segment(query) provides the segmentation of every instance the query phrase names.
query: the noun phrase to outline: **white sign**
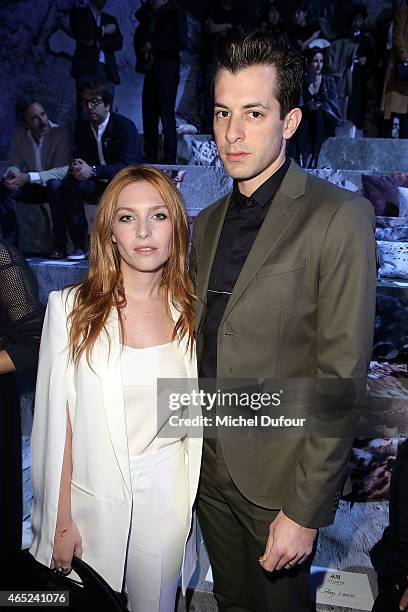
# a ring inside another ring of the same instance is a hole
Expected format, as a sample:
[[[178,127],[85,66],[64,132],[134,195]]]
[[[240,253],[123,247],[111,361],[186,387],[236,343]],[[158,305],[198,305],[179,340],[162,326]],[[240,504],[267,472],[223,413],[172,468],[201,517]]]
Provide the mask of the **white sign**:
[[[311,571],[311,581],[313,590],[316,595],[316,602],[319,604],[344,607],[354,610],[371,611],[373,606],[374,601],[368,579],[367,574],[349,572],[316,566],[312,566]],[[204,581],[213,582],[212,570],[210,565]]]
[[[362,573],[356,573],[315,566],[311,567],[311,580],[313,585],[316,590],[316,602],[320,604],[350,608],[356,610],[371,611],[374,603],[372,592],[369,583],[367,575]]]

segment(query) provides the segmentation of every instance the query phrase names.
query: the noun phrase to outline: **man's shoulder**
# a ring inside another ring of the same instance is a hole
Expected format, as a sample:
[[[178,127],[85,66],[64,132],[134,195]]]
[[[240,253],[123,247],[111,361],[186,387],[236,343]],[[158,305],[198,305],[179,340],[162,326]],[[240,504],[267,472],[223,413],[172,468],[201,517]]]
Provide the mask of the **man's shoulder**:
[[[360,205],[365,208],[369,206],[372,210],[372,204],[358,192],[354,192],[336,185],[327,180],[308,173],[307,172],[306,187],[306,193],[310,198],[312,206],[326,209],[328,208],[334,211],[340,207],[352,207],[356,205]]]
[[[133,131],[137,130],[135,123],[132,120],[125,116],[121,114],[115,112],[111,112],[110,117],[110,121],[112,125],[116,125],[121,128],[125,128],[130,129]]]

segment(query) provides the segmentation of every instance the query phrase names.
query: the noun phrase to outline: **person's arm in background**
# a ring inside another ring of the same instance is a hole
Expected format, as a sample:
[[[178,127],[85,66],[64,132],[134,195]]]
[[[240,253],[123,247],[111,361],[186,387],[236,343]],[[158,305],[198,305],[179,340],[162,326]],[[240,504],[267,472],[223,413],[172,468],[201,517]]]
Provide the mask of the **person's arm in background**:
[[[44,310],[43,306],[38,302],[35,280],[31,271],[20,253],[12,247],[6,246],[0,240],[0,304],[5,317],[3,329],[0,335],[0,373],[35,369],[37,364]]]
[[[72,158],[70,148],[70,139],[68,130],[61,128],[57,128],[59,133],[55,133],[54,138],[58,138],[57,146],[55,146],[53,158],[47,161],[54,166],[51,168],[37,172],[29,172],[30,182],[34,184],[39,184],[46,185],[48,181],[55,179],[60,180],[64,179],[68,172]]]
[[[408,14],[405,5],[398,10],[396,14],[394,27],[393,32],[393,48],[396,54],[397,61],[404,62],[408,60],[408,42],[404,35],[404,27]]]
[[[112,52],[120,51],[123,46],[123,36],[119,28],[117,20],[113,17],[109,16],[109,21],[101,26],[99,37],[99,41],[101,49],[105,51]]]

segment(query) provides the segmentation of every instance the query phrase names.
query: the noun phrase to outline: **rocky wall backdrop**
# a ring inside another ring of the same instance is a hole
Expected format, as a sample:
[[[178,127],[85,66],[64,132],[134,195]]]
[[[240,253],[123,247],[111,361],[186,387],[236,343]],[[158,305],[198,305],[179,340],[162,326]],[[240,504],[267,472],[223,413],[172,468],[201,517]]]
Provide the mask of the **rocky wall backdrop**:
[[[73,6],[85,4],[85,0],[0,0],[0,159],[6,159],[14,122],[14,105],[16,97],[26,92],[35,93],[43,100],[50,117],[61,125],[72,127],[75,113],[74,86],[70,73],[74,41],[69,35],[68,20],[69,11]],[[108,0],[105,10],[117,17],[124,37],[124,47],[117,57],[122,83],[116,88],[115,109],[133,119],[140,131],[142,126],[140,102],[143,76],[134,71],[135,60],[133,46],[133,34],[137,23],[135,12],[141,0]],[[177,105],[178,112],[184,120],[197,124],[199,115],[200,95],[197,60],[197,44],[200,28],[197,10],[198,0],[185,0],[181,3],[193,12],[188,11],[189,41],[187,50],[182,53],[182,70]],[[326,17],[332,24],[344,22],[344,16],[352,1],[342,2],[338,0],[309,0],[310,12],[313,18],[320,16]],[[370,0],[366,3],[370,11],[370,22],[372,26],[380,13],[391,6],[391,0]],[[282,3],[285,11],[294,1]],[[243,12],[250,0],[242,0]]]

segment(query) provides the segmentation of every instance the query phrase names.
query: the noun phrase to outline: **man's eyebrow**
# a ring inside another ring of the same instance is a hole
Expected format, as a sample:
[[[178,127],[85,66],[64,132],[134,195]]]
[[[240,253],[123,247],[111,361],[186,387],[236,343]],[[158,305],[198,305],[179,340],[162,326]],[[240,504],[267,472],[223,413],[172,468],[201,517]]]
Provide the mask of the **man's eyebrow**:
[[[259,107],[263,108],[267,110],[271,110],[270,107],[260,102],[251,102],[246,104],[241,108],[247,109]],[[219,108],[228,109],[228,106],[222,103],[216,101],[213,105]]]

